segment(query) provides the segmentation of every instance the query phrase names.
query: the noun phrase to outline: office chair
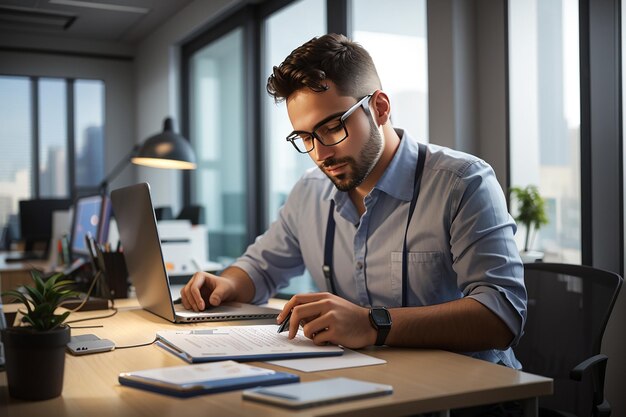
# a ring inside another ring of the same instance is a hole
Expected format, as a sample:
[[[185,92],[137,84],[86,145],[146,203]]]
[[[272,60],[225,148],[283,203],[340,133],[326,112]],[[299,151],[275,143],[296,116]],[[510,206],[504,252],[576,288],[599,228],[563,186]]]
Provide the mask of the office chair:
[[[604,380],[608,357],[600,353],[602,337],[623,280],[618,274],[586,266],[548,263],[529,263],[524,265],[526,286],[528,293],[528,316],[524,334],[514,351],[521,363],[524,371],[554,378],[554,394],[549,397],[540,397],[540,416],[609,416],[611,412],[610,406],[604,397]]]
[[[187,206],[184,206],[176,218],[178,220],[182,219],[191,221],[192,225],[204,224],[204,208],[199,205],[191,205]]]

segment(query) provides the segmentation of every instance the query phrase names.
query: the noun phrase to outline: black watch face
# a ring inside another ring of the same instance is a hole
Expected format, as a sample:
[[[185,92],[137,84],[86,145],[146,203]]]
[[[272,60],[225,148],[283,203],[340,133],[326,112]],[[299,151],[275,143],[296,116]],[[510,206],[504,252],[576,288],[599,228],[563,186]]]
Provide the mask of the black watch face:
[[[382,326],[389,325],[390,319],[388,311],[383,309],[372,309],[372,318],[374,322],[375,322],[377,326]]]

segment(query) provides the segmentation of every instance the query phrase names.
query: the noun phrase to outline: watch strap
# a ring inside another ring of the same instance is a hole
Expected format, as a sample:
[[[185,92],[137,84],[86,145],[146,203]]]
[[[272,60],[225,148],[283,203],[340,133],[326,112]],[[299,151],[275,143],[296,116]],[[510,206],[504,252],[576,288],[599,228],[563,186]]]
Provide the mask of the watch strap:
[[[392,325],[391,317],[387,309],[383,307],[375,307],[370,310],[370,321],[372,325],[377,331],[377,336],[375,344],[377,346],[383,346],[389,333],[391,329],[391,323]],[[387,324],[380,325],[374,320],[373,315],[373,310],[384,311],[387,317]]]

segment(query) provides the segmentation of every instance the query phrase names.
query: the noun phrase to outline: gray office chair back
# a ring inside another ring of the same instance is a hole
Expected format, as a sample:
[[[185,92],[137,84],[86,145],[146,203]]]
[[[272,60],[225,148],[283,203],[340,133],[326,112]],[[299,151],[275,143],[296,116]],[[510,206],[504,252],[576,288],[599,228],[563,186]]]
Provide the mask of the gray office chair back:
[[[618,274],[585,266],[547,263],[525,264],[525,281],[528,294],[528,316],[524,335],[514,350],[525,371],[554,378],[554,396],[540,398],[541,415],[556,415],[595,416],[611,414],[609,404],[604,398],[604,376],[608,358],[600,353],[603,334],[623,280]],[[563,414],[555,413],[554,410],[562,410]]]

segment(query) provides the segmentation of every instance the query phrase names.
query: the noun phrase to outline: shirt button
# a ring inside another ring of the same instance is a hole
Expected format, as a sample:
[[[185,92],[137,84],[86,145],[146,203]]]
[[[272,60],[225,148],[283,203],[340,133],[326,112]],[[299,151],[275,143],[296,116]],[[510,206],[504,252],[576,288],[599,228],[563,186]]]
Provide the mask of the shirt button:
[[[356,266],[357,270],[362,270],[363,268],[363,263],[359,261],[359,262],[356,263]]]

